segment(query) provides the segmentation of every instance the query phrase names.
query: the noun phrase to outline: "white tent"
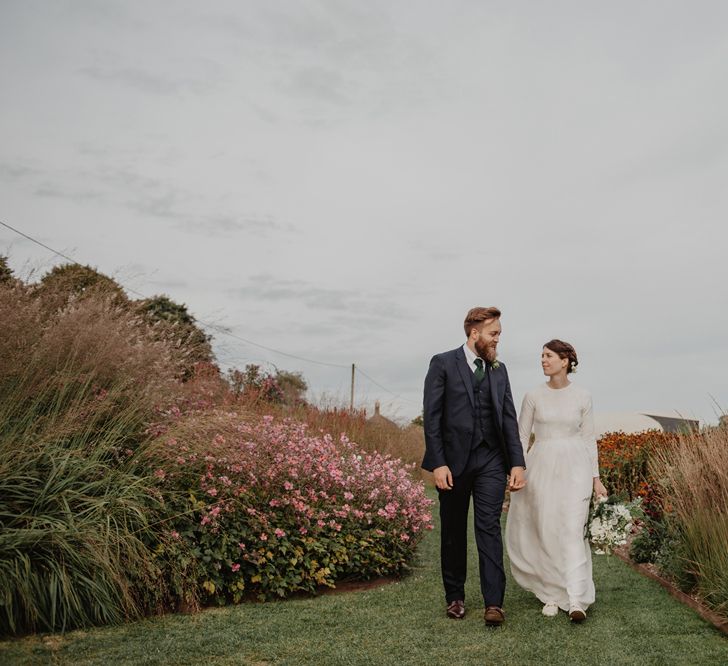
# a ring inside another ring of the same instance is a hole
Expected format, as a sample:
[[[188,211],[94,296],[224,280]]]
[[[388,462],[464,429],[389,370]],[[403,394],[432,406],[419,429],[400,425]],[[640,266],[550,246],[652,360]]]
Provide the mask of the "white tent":
[[[664,430],[658,421],[644,414],[631,412],[610,412],[608,413],[596,413],[594,416],[595,431],[597,438],[608,432],[614,432],[621,431],[625,433],[635,433],[647,430]]]
[[[621,431],[627,434],[641,432],[647,430],[654,430],[674,432],[691,431],[698,431],[700,423],[698,419],[686,418],[677,411],[669,412],[653,412],[648,413],[620,412],[597,413],[594,417],[596,435],[599,437],[605,433]]]

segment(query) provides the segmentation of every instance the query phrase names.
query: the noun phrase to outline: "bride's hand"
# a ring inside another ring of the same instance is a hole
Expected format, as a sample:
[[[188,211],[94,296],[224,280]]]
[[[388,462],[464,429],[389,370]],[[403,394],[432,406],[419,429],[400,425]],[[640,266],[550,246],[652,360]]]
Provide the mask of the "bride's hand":
[[[609,495],[605,487],[601,481],[599,477],[593,477],[593,487],[594,493],[597,498],[606,497]]]
[[[515,492],[523,488],[526,484],[525,468],[521,467],[513,467],[509,476],[508,477],[508,487],[510,491]]]

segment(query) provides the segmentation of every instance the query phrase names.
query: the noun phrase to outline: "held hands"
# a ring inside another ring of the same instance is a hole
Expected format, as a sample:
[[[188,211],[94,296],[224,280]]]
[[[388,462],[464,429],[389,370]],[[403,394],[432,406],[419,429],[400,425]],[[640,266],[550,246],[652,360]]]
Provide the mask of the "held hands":
[[[436,487],[440,490],[450,490],[453,486],[453,481],[451,472],[448,466],[442,466],[434,469],[433,472]]]
[[[595,496],[598,498],[604,497],[605,498],[609,495],[605,487],[601,481],[599,477],[593,477],[593,488]]]
[[[448,466],[441,466],[433,470],[434,478],[436,487],[441,490],[450,490],[453,486],[453,481],[451,472]],[[525,469],[522,467],[513,467],[508,478],[508,488],[513,492],[520,490],[526,485]]]
[[[508,488],[511,492],[515,492],[523,488],[526,484],[525,468],[518,466],[520,467],[513,467],[508,478]]]

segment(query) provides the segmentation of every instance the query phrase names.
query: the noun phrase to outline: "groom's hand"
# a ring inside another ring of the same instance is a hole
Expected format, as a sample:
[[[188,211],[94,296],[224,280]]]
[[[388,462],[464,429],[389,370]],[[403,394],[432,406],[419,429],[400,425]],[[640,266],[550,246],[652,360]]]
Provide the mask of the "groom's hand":
[[[433,471],[436,487],[441,490],[448,490],[452,489],[453,483],[451,471],[448,466],[442,466],[434,469]]]
[[[509,481],[508,486],[509,490],[513,492],[517,491],[521,489],[526,485],[526,481],[525,470],[523,467],[513,467],[509,476]]]

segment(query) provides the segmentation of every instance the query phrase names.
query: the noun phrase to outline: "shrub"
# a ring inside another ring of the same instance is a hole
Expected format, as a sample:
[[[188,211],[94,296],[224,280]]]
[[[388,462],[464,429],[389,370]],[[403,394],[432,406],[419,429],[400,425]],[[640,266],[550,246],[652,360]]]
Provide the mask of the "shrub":
[[[345,434],[365,451],[382,453],[416,466],[416,475],[428,479],[430,475],[419,468],[425,449],[423,428],[416,426],[401,427],[386,419],[367,418],[367,412],[363,409],[350,409],[331,404],[316,405],[300,401],[293,404],[268,399],[269,390],[266,386],[256,389],[252,383],[246,382],[244,372],[237,370],[227,374],[227,379],[232,388],[231,396],[217,404],[232,405],[260,415],[269,414],[283,418],[288,417],[308,425],[309,432],[322,435],[329,434],[336,436]],[[278,371],[276,375],[262,373],[265,378],[275,383],[280,375],[293,374]],[[271,392],[273,396],[279,395],[279,386]],[[259,370],[254,370],[254,377],[261,377]]]
[[[61,411],[61,403],[67,406],[83,400],[87,405],[91,421],[80,408],[67,412],[80,418],[79,427],[86,428],[90,422],[102,427],[103,419],[129,404],[145,403],[151,417],[154,406],[172,401],[180,391],[178,379],[185,360],[183,354],[168,341],[155,339],[149,327],[124,308],[116,306],[101,295],[91,295],[80,301],[73,300],[60,311],[49,312],[29,287],[20,285],[0,290],[0,313],[5,335],[0,336],[0,398],[6,400],[11,398],[41,419],[45,410]],[[45,404],[39,401],[38,396],[44,396]]]
[[[13,272],[8,263],[6,256],[0,254],[0,285],[6,285],[11,284],[14,278]]]
[[[637,563],[655,562],[669,542],[669,536],[667,526],[665,522],[661,498],[655,490],[654,484],[643,482],[639,488],[638,494],[642,499],[641,507],[643,515],[639,531],[630,545],[630,558]]]
[[[142,431],[146,410],[137,405],[127,405],[106,419],[102,433],[92,428],[67,430],[66,423],[90,414],[82,402],[69,406],[56,401],[50,409],[44,395],[38,395],[39,408],[30,410],[5,396],[0,403],[0,595],[0,634],[13,634],[34,631],[63,631],[75,627],[118,622],[157,610],[168,603],[169,593],[164,581],[177,581],[177,595],[184,592],[179,577],[154,555],[156,546],[169,537],[153,527],[164,508],[151,480],[138,473],[134,461],[124,454],[130,432]],[[40,424],[35,417],[44,407]]]
[[[671,446],[654,451],[650,465],[651,474],[658,481],[667,523],[673,542],[670,564],[672,571],[687,584],[692,582],[704,600],[723,616],[728,618],[728,432],[721,428],[700,434],[684,434]]]
[[[137,468],[131,452],[143,446],[148,423],[155,413],[154,406],[178,399],[180,361],[174,348],[162,341],[152,339],[149,328],[130,313],[97,293],[71,300],[60,310],[51,310],[31,287],[17,283],[0,289],[0,313],[5,335],[0,336],[0,613],[0,633],[18,633],[35,630],[62,630],[77,626],[122,621],[168,604],[172,596],[188,597],[183,574],[155,556],[155,548],[168,537],[153,526],[165,509],[153,485]]]
[[[43,276],[39,284],[35,286],[34,291],[43,301],[46,307],[52,310],[60,309],[72,299],[82,299],[89,296],[101,296],[117,305],[125,305],[129,301],[122,287],[114,280],[89,266],[84,266],[70,263],[56,266]]]
[[[212,350],[210,344],[211,337],[198,326],[195,319],[188,311],[186,305],[177,303],[164,294],[135,302],[134,307],[149,324],[154,327],[160,339],[172,340],[186,351],[187,366],[185,376],[189,376],[195,363],[211,363],[213,359]]]
[[[676,439],[678,435],[654,430],[650,430],[630,435],[620,432],[607,433],[598,440],[598,446],[600,466],[600,474],[605,485],[611,494],[626,495],[630,500],[640,495],[640,491],[649,480],[648,462],[653,451],[662,447]]]
[[[423,485],[412,480],[409,467],[385,455],[364,453],[347,439],[309,434],[305,424],[219,411],[211,413],[188,415],[162,436],[148,460],[178,517],[170,522],[170,533],[183,542],[206,571],[202,587],[218,604],[254,593],[261,598],[283,597],[297,591],[315,592],[322,585],[334,587],[339,580],[400,574],[407,569],[423,531],[431,526],[430,501],[425,497]]]

